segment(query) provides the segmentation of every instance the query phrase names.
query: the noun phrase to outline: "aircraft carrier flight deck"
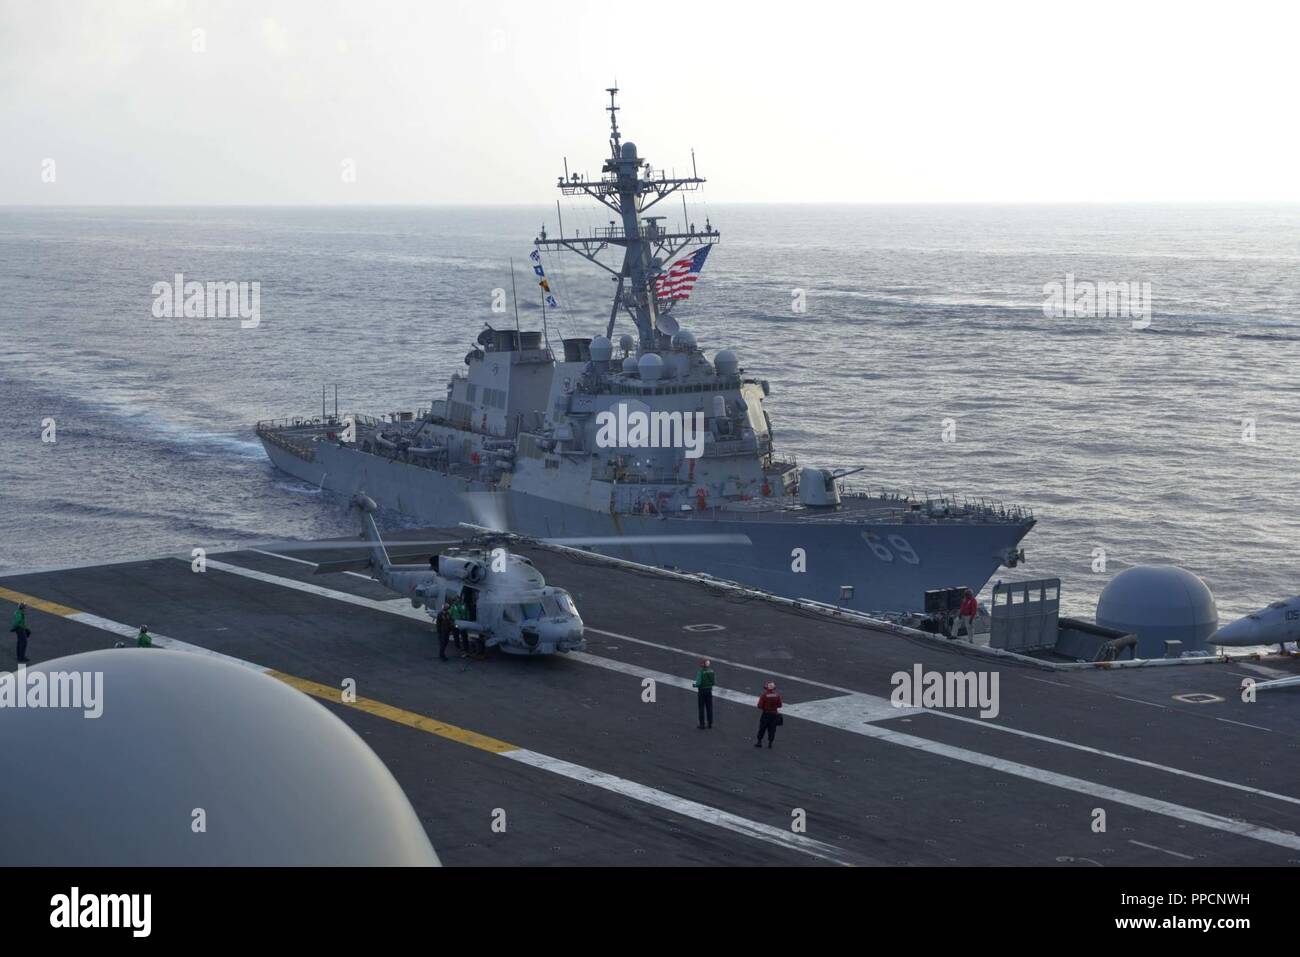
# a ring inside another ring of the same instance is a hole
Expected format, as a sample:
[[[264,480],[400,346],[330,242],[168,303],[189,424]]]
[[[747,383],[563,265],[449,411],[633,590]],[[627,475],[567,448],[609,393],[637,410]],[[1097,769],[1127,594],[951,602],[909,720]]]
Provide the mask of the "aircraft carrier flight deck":
[[[520,547],[553,582],[572,593],[586,626],[586,652],[533,658],[500,654],[440,662],[428,615],[364,576],[314,574],[313,561],[337,560],[339,550],[212,553],[200,574],[185,556],[0,577],[0,609],[27,601],[33,663],[128,642],[147,623],[164,655],[168,645],[228,656],[310,694],[361,735],[398,779],[445,865],[1047,865],[1067,867],[1146,865],[1283,865],[1300,863],[1300,739],[1292,701],[1277,695],[1242,701],[1242,682],[1300,673],[1300,659],[1275,656],[1190,666],[1064,670],[981,656],[965,649],[739,595],[726,589],[545,548]],[[943,672],[996,671],[1000,679],[999,715],[893,707],[891,676],[917,667]],[[755,748],[758,694],[774,680],[786,704],[774,748]],[[699,730],[692,681],[704,656],[717,671],[714,728]],[[429,532],[394,534],[390,552],[423,562],[435,546],[402,545]]]

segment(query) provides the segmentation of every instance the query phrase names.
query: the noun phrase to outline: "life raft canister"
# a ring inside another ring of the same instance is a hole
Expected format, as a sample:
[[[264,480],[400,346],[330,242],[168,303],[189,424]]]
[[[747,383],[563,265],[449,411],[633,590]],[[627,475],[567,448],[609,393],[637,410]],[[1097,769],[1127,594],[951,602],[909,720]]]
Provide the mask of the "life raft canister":
[[[697,508],[704,511],[707,507],[707,495],[706,490],[702,487],[698,488],[696,493],[697,499]]]

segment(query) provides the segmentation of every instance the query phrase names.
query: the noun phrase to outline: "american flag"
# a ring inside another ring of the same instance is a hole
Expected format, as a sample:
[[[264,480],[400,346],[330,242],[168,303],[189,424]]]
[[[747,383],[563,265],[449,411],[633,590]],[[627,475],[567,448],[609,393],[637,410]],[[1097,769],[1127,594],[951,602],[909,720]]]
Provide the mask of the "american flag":
[[[662,300],[686,300],[690,294],[712,246],[707,244],[697,251],[672,263],[665,272],[655,278],[655,290],[656,298]]]

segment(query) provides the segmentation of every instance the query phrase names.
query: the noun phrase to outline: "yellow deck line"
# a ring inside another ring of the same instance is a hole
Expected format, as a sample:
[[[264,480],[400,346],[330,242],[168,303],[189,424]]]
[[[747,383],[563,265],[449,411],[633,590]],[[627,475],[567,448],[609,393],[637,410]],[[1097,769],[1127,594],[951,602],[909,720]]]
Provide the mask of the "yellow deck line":
[[[77,610],[69,607],[5,588],[0,587],[0,597],[16,603],[25,603],[31,608],[64,617],[82,614]]]
[[[341,704],[431,734],[485,751],[498,754],[521,750],[518,746],[371,699],[359,698],[354,701],[343,701],[341,690],[306,679],[269,669],[265,673],[307,694],[337,704]],[[22,602],[34,609],[64,617],[78,616],[84,613],[76,609],[5,588],[0,587],[0,597],[16,603]]]
[[[354,701],[343,700],[341,689],[269,669],[267,674],[307,694],[335,704],[340,704],[431,734],[485,751],[498,754],[521,750],[518,746],[481,734],[436,720],[436,719],[370,699],[358,698]]]

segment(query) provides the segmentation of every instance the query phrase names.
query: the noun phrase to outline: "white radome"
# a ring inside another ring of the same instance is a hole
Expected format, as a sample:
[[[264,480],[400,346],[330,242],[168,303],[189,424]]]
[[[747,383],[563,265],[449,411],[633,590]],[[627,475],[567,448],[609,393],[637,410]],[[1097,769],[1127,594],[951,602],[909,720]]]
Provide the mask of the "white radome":
[[[1155,658],[1164,657],[1164,642],[1170,639],[1183,642],[1183,651],[1204,649],[1207,638],[1218,628],[1218,615],[1214,596],[1201,578],[1183,568],[1169,565],[1142,565],[1126,569],[1114,577],[1103,589],[1097,605],[1096,620],[1099,625],[1134,633],[1138,638],[1137,657]]]

